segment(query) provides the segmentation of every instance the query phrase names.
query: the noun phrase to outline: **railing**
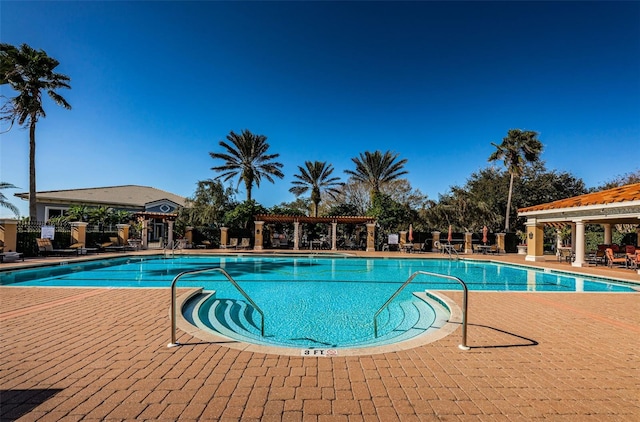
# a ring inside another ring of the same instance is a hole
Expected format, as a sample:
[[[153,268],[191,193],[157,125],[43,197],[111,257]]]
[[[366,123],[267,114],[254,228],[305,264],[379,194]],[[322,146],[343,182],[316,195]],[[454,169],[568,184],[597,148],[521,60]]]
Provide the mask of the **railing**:
[[[443,253],[445,252],[449,254],[449,259],[453,259],[454,258],[453,254],[455,253],[455,257],[456,259],[460,259],[458,252],[455,248],[455,245],[450,244],[441,245],[443,246]]]
[[[166,259],[167,255],[167,251],[170,250],[171,256],[172,257],[174,257],[176,249],[182,250],[184,243],[178,240],[176,240],[171,243],[167,243],[163,248],[163,254]]]
[[[176,321],[177,317],[176,300],[176,288],[177,282],[183,275],[202,273],[212,271],[220,271],[232,284],[256,310],[261,316],[261,336],[264,336],[264,313],[258,306],[237,283],[223,268],[216,267],[212,268],[186,271],[179,273],[173,280],[171,286],[171,343],[169,343],[167,347],[173,347],[180,344],[176,341]]]
[[[462,341],[458,348],[465,350],[470,350],[466,343],[467,339],[467,309],[468,289],[465,282],[456,277],[441,274],[422,271],[416,271],[406,280],[375,314],[373,320],[375,337],[378,337],[378,329],[377,320],[378,316],[400,293],[411,281],[419,275],[426,275],[454,280],[458,282],[462,285],[463,289],[462,325]]]

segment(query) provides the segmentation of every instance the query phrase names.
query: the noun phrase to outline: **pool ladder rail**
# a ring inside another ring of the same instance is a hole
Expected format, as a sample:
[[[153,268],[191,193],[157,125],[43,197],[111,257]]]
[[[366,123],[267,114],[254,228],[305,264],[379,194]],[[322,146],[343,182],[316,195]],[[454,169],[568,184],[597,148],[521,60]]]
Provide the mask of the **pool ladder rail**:
[[[405,287],[419,275],[424,275],[448,279],[456,281],[462,285],[463,289],[462,323],[462,339],[461,343],[458,347],[462,350],[468,350],[471,348],[467,344],[467,309],[468,289],[466,283],[457,277],[435,273],[422,271],[416,271],[407,279],[385,303],[375,314],[373,318],[375,337],[378,337],[378,325],[377,320],[380,313],[389,306],[392,301],[396,298]]]
[[[210,268],[186,271],[182,272],[175,276],[172,282],[171,287],[171,342],[166,347],[172,347],[180,345],[179,344],[176,337],[177,323],[176,288],[177,282],[182,276],[213,271],[221,272],[242,295],[254,308],[261,315],[261,336],[264,336],[265,332],[264,327],[264,314],[262,310],[224,269],[219,267]]]
[[[163,249],[163,254],[166,259],[170,253],[172,259],[175,255],[175,251],[178,250],[182,252],[184,243],[177,240],[176,240],[171,243],[166,243]]]

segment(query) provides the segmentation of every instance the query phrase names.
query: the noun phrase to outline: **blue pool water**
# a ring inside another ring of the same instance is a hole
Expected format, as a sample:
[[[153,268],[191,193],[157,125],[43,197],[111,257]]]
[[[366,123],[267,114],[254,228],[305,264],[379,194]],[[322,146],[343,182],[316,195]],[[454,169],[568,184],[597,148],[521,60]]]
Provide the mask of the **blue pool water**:
[[[356,258],[311,256],[305,257],[239,256],[184,256],[167,259],[160,257],[148,256],[144,257],[126,257],[74,263],[23,270],[16,270],[0,272],[0,285],[55,287],[119,287],[156,288],[169,287],[173,278],[180,272],[202,268],[217,267],[225,268],[234,279],[249,285],[261,282],[320,282],[344,287],[346,282],[353,282],[377,285],[392,284],[394,290],[416,271],[433,272],[458,277],[465,281],[471,291],[618,292],[635,292],[629,285],[611,280],[585,277],[561,272],[537,270],[523,267],[467,260]],[[419,275],[412,283],[414,291],[427,289],[450,290],[460,290],[459,284]],[[180,282],[181,288],[190,286],[209,288],[225,278],[219,272],[185,277]]]
[[[466,260],[410,259],[371,259],[316,256],[291,257],[259,256],[183,256],[166,259],[162,257],[124,257],[22,270],[0,272],[0,285],[54,287],[169,288],[175,276],[185,271],[218,267],[224,268],[265,313],[265,337],[260,336],[260,317],[226,278],[219,271],[184,275],[177,287],[201,287],[216,294],[197,303],[188,303],[183,312],[187,320],[203,329],[243,341],[288,347],[318,348],[363,347],[407,340],[428,330],[445,320],[432,306],[412,294],[427,290],[461,290],[457,282],[426,275],[418,275],[379,317],[379,337],[374,336],[373,315],[413,273],[420,271],[456,276],[466,282],[470,291],[627,292],[635,291],[629,286],[618,282],[585,278],[563,273],[541,271],[522,267]]]

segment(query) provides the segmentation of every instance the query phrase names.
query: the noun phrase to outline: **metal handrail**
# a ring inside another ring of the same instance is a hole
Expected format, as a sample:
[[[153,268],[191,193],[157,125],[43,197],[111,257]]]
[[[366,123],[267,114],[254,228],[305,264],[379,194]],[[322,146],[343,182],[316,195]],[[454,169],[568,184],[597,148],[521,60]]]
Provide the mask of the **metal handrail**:
[[[460,260],[460,257],[457,250],[453,247],[455,246],[448,243],[445,245],[443,245],[443,249],[449,254],[449,258],[453,260],[453,256],[452,252],[454,252],[456,256],[456,259]]]
[[[435,273],[422,271],[415,271],[385,303],[375,314],[373,319],[374,327],[374,332],[376,339],[378,336],[378,329],[377,320],[378,316],[400,293],[413,279],[419,275],[426,275],[444,278],[457,281],[462,285],[463,289],[462,330],[462,341],[458,348],[464,350],[468,350],[471,348],[466,345],[467,337],[467,307],[468,289],[466,283],[457,277]]]
[[[176,306],[176,288],[177,282],[183,275],[201,273],[211,271],[220,271],[232,284],[256,310],[261,316],[261,336],[264,336],[264,313],[260,308],[227,272],[222,268],[216,267],[214,268],[210,268],[185,271],[180,273],[173,279],[171,287],[171,321],[172,325],[171,330],[171,343],[169,343],[167,347],[173,347],[180,344],[176,341],[176,315],[177,311]]]

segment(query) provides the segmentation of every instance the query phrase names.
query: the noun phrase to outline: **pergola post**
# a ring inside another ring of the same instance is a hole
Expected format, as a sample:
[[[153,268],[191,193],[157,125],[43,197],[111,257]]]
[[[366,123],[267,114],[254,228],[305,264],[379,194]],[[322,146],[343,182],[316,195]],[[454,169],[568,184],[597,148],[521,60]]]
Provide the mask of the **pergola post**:
[[[173,227],[174,229],[174,221],[172,220],[167,220],[168,233],[167,238],[167,246],[168,244],[171,249],[173,246],[173,242],[174,232]]]
[[[299,223],[298,221],[294,221],[294,241],[293,250],[299,250],[299,242],[300,238],[299,229]]]
[[[332,243],[331,241],[332,247],[330,248],[334,251],[337,250],[337,238],[336,240],[337,232],[337,222],[333,221],[335,222],[330,223],[332,224]]]
[[[375,251],[375,223],[368,223],[366,224],[367,230],[367,240],[366,251],[369,252]]]

